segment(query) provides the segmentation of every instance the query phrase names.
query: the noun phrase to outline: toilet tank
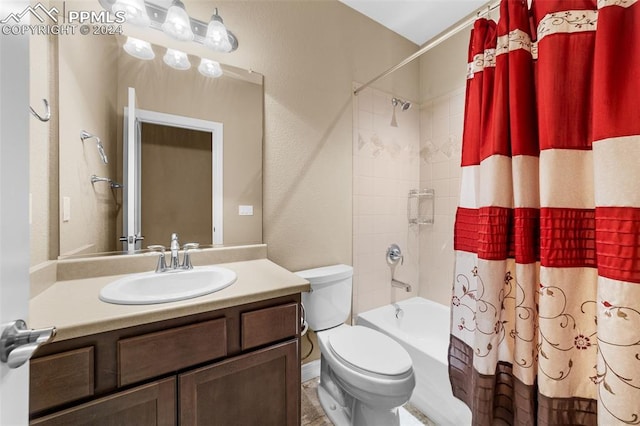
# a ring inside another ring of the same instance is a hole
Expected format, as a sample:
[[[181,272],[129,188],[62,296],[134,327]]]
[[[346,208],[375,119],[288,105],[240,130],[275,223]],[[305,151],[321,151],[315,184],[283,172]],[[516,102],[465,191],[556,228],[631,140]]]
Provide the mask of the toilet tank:
[[[344,323],[349,316],[351,310],[352,294],[352,285],[353,267],[346,265],[341,264],[300,271],[295,273],[310,282],[311,292],[302,294],[302,300],[305,310],[307,323],[312,330],[319,331],[335,327]]]

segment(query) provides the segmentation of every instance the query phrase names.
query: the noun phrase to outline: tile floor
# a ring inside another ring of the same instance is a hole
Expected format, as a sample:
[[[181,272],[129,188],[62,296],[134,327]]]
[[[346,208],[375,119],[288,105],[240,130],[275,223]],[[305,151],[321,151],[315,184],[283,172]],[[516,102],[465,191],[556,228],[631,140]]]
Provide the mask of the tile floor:
[[[318,377],[302,383],[301,400],[302,415],[301,426],[332,426],[331,421],[326,417],[317,397],[317,386],[319,381]],[[411,426],[418,425],[435,426],[435,424],[408,402],[404,407],[411,416],[401,416],[402,426]]]

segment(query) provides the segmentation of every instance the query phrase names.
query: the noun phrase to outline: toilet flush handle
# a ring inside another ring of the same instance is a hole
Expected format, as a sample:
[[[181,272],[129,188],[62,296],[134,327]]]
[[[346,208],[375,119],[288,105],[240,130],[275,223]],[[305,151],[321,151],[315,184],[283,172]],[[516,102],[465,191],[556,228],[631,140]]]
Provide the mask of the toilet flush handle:
[[[300,302],[301,310],[301,326],[302,330],[301,331],[300,336],[304,336],[307,333],[308,329],[308,324],[306,320],[306,311],[303,304],[301,303]]]

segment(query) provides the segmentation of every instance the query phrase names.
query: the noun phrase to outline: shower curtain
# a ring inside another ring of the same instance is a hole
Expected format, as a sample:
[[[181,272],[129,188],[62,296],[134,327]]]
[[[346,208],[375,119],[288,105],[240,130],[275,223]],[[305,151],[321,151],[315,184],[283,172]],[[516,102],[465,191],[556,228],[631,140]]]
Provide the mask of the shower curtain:
[[[499,24],[483,18],[476,20],[471,34],[462,153],[462,184],[454,231],[456,257],[448,370],[454,394],[472,409],[474,425],[595,425],[640,424],[640,0],[534,0],[529,11],[526,0],[501,0]]]

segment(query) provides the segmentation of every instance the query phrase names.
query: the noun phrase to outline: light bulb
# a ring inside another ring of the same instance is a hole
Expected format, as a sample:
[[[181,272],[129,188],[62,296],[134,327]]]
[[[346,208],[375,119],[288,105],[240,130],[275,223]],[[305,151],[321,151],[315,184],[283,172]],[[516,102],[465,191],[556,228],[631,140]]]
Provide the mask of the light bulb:
[[[115,13],[121,11],[125,12],[125,19],[127,23],[129,23],[140,26],[149,26],[150,20],[146,10],[146,7],[143,0],[117,0],[112,6],[112,12]]]
[[[186,11],[183,3],[179,0],[173,0],[172,4],[168,9],[165,21],[161,27],[164,32],[175,39],[182,41],[191,41],[195,38],[191,26],[190,19]]]
[[[163,58],[164,63],[173,68],[179,70],[186,70],[191,67],[191,63],[190,63],[186,53],[178,50],[168,48]]]
[[[217,78],[223,75],[223,72],[220,65],[217,61],[209,60],[211,59],[202,58],[199,66],[198,67],[198,71],[203,75],[207,77]]]
[[[123,45],[123,49],[130,55],[139,59],[146,60],[151,60],[155,58],[155,54],[149,42],[141,40],[131,37],[127,37],[127,42]]]
[[[206,34],[204,44],[215,51],[224,52],[229,52],[232,48],[227,30],[223,23],[222,18],[217,13],[217,8],[208,25]]]

